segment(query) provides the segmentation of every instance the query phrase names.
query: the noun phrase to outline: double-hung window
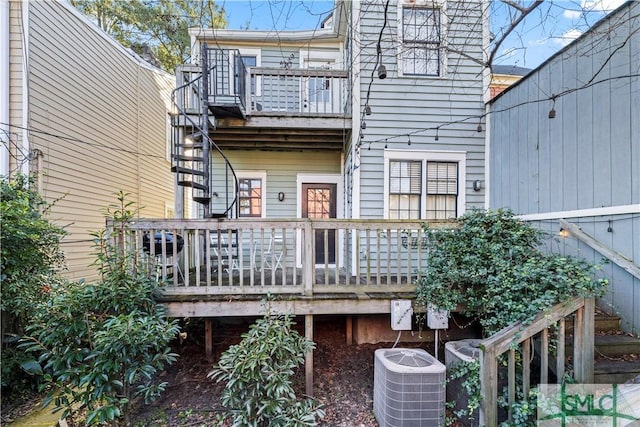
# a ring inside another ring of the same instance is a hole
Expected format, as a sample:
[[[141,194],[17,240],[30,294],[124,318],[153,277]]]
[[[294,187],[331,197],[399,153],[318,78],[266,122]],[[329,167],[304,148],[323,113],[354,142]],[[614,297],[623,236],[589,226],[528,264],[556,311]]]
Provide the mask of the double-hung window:
[[[422,162],[418,161],[402,160],[391,160],[389,163],[389,219],[420,219],[422,184]]]
[[[464,194],[466,156],[465,152],[425,151],[417,151],[387,150],[385,154],[385,217],[391,219],[448,219],[457,217],[464,213],[465,193]]]
[[[441,12],[440,8],[420,7],[403,7],[401,21],[402,30],[401,61],[402,75],[435,76],[440,76],[442,65],[442,31]]]

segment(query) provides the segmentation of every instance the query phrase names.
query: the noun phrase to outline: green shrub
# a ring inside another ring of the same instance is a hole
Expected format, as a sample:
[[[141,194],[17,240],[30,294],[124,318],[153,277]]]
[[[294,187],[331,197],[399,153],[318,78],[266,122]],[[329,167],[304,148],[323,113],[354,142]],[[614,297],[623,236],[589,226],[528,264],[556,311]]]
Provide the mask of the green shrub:
[[[440,309],[453,310],[460,304],[467,315],[480,321],[486,334],[490,335],[518,321],[529,322],[540,312],[572,297],[601,295],[607,283],[605,279],[595,280],[595,274],[600,267],[578,258],[543,252],[539,248],[545,234],[528,223],[518,219],[509,210],[483,211],[476,210],[463,215],[459,220],[460,227],[452,230],[428,229],[427,267],[422,273],[417,286],[417,301],[423,305],[431,304]]]
[[[40,383],[39,371],[33,355],[15,347],[25,328],[34,316],[34,310],[40,302],[45,301],[52,286],[60,281],[56,274],[56,270],[63,267],[63,255],[58,244],[65,235],[64,230],[52,224],[46,217],[50,205],[35,191],[30,188],[34,180],[24,175],[17,175],[11,182],[4,178],[0,179],[0,216],[2,223],[0,230],[1,263],[0,268],[0,309],[2,313],[2,370],[1,383],[3,404],[10,400],[20,399],[31,393],[36,392]]]
[[[272,314],[268,309],[267,314],[252,325],[239,344],[231,346],[221,357],[219,363],[208,375],[218,381],[226,381],[226,386],[222,395],[222,403],[232,410],[233,426],[315,426],[324,415],[323,411],[314,400],[308,398],[303,400],[297,398],[292,383],[295,368],[303,363],[305,355],[314,348],[315,344],[299,334],[293,327],[293,322],[289,316]]]
[[[166,319],[162,307],[155,302],[154,297],[159,285],[138,266],[136,254],[128,251],[120,242],[125,242],[131,232],[125,224],[135,215],[122,192],[118,196],[119,204],[110,208],[106,213],[115,221],[112,234],[97,233],[97,264],[101,277],[98,282],[87,284],[79,282],[51,288],[49,302],[40,305],[34,322],[28,329],[32,336],[23,343],[24,348],[41,353],[39,361],[54,387],[48,401],[54,400],[57,409],[64,409],[63,418],[81,403],[87,411],[86,425],[108,422],[127,414],[127,408],[136,396],[148,401],[153,400],[164,390],[166,383],[158,383],[154,377],[155,373],[174,361],[178,356],[170,351],[169,343],[180,332],[177,323]]]

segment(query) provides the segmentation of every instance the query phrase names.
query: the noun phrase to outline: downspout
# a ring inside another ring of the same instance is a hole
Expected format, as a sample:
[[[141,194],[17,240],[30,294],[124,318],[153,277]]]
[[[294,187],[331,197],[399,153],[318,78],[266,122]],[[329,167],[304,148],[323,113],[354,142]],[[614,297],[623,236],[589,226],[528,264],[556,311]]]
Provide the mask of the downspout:
[[[352,101],[352,136],[351,147],[352,181],[352,207],[351,218],[356,219],[360,218],[360,172],[357,145],[360,133],[361,95],[361,86],[360,75],[361,73],[360,54],[356,54],[355,47],[360,45],[360,1],[353,1],[351,11],[351,33],[352,37],[351,50],[352,65],[351,70],[353,80]],[[352,259],[357,259],[358,255],[358,241],[352,240]],[[356,274],[356,264],[352,266],[352,274]]]
[[[29,0],[23,0],[21,5],[22,25],[23,30],[22,39],[22,128],[22,153],[30,153],[29,130],[29,104],[30,100],[29,95],[29,26],[30,22],[29,15]],[[29,174],[29,163],[28,159],[24,159],[20,169],[23,174]]]
[[[0,176],[9,176],[9,144],[10,140],[9,135],[10,127],[9,129],[10,110],[9,106],[10,96],[10,45],[9,41],[10,33],[10,9],[9,0],[0,0],[0,65],[0,83],[0,118],[0,139],[3,143],[0,147]]]

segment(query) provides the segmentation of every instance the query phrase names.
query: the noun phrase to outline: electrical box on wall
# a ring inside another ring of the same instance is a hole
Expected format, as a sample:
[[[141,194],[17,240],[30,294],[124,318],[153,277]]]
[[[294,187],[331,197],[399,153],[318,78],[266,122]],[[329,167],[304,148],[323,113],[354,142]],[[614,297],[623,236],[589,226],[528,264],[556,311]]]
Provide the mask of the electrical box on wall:
[[[428,304],[427,311],[427,326],[431,329],[448,329],[448,311],[444,310],[438,310]]]
[[[391,300],[391,328],[394,330],[412,330],[412,319],[413,311],[412,307],[411,300]]]

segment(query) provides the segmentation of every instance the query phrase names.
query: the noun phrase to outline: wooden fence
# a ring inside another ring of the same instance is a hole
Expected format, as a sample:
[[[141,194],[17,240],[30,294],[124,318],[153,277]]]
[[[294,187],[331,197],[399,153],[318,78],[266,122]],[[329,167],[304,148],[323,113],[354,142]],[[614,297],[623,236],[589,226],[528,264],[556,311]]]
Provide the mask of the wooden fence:
[[[511,409],[516,401],[517,386],[524,396],[528,396],[531,385],[532,344],[538,348],[540,369],[538,384],[548,384],[550,370],[556,374],[558,384],[562,381],[566,368],[567,355],[565,351],[566,339],[571,336],[573,340],[572,370],[573,378],[580,383],[593,383],[594,342],[594,299],[575,298],[567,302],[556,305],[548,311],[537,316],[531,324],[525,325],[518,323],[499,332],[481,342],[480,346],[482,350],[480,364],[481,389],[482,401],[480,409],[480,425],[495,426],[499,425],[498,414],[498,373],[499,359],[507,356],[507,370],[509,414],[511,420]],[[573,318],[571,334],[567,334],[565,325],[568,318]],[[517,352],[521,355],[519,365],[516,361]],[[550,337],[553,337],[554,346],[550,346]],[[555,360],[555,366],[550,366],[550,360]]]

